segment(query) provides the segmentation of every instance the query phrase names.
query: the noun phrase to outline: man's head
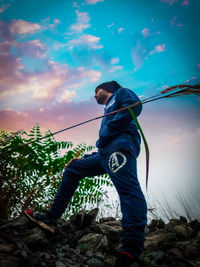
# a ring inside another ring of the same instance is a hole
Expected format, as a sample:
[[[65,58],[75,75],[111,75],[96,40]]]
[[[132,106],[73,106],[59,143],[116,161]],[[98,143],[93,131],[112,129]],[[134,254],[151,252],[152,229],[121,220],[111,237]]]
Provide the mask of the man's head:
[[[121,87],[116,81],[112,81],[110,82],[106,82],[101,84],[96,87],[95,92],[95,97],[98,104],[106,104],[110,96],[117,90]]]

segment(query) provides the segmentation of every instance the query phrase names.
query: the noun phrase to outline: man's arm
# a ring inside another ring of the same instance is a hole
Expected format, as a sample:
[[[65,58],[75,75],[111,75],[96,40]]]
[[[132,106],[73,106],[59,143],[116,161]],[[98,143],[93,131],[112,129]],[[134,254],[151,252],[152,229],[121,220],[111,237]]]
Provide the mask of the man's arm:
[[[100,131],[99,136],[100,137],[96,144],[97,148],[101,148],[108,144],[112,136],[116,135],[116,131],[117,131],[126,127],[133,119],[128,109],[127,110],[121,111],[115,114],[114,117],[103,126]],[[125,107],[140,101],[140,100],[136,94],[128,89],[124,88],[120,88],[117,93],[116,100],[117,102],[118,100],[118,108],[120,108]],[[133,107],[132,109],[136,116],[137,116],[141,113],[142,107],[142,103],[141,105]]]
[[[139,97],[133,92],[131,90],[124,88],[120,88],[117,95],[117,100],[119,104],[119,108],[122,108],[130,105],[140,101]],[[107,127],[112,129],[120,127],[124,127],[133,119],[128,109],[127,110],[121,111],[115,114],[114,118],[106,124]],[[132,108],[133,111],[136,116],[139,116],[142,110],[142,104],[139,105]]]

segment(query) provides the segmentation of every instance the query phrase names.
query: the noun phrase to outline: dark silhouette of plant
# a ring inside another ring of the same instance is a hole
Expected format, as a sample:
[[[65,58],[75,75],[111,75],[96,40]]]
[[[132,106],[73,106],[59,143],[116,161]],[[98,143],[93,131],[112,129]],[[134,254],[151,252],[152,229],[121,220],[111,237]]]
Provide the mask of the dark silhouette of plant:
[[[39,125],[35,125],[29,133],[21,131],[12,134],[5,131],[0,131],[0,140],[1,154],[16,147],[18,148],[9,153],[0,156],[0,218],[7,219],[20,214],[24,210],[28,208],[36,210],[43,210],[49,208],[55,196],[61,181],[64,168],[69,161],[74,158],[83,156],[85,152],[89,152],[95,147],[82,144],[80,144],[74,148],[72,142],[68,141],[56,141],[50,131],[46,132],[44,136],[49,136],[46,138],[41,140],[36,140],[42,136]],[[84,178],[80,183],[79,187],[71,201],[67,211],[68,215],[80,209],[85,202],[92,203],[96,203],[101,200],[103,193],[103,185],[112,186],[111,180],[109,178],[107,174],[99,177]],[[28,145],[22,147],[18,147],[19,146],[34,140],[36,141]]]

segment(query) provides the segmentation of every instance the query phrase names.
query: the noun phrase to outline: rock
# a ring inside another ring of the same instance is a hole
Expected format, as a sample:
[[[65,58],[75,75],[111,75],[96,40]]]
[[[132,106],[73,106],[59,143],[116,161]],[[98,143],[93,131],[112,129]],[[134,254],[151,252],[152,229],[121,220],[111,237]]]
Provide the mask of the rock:
[[[186,218],[182,216],[180,216],[179,220],[184,223],[187,223],[187,218]]]
[[[63,219],[59,221],[56,233],[52,235],[32,223],[27,222],[26,218],[22,216],[14,220],[4,221],[0,221],[0,267],[56,267],[93,267],[97,266],[112,267],[116,266],[116,255],[120,252],[122,247],[121,236],[122,230],[121,221],[111,217],[103,218],[98,222],[95,221],[98,209],[95,209],[90,212],[81,211],[76,214],[67,222]],[[200,252],[200,236],[199,223],[196,219],[188,224],[186,218],[180,216],[180,219],[174,219],[165,225],[161,220],[153,220],[146,234],[145,246],[141,258],[147,267],[156,267],[160,266],[167,267],[200,267],[200,262],[199,258]]]
[[[148,226],[148,228],[152,231],[159,229],[160,229],[164,228],[165,224],[163,220],[162,219],[156,220],[154,218]]]
[[[97,216],[99,210],[100,209],[96,208],[87,213],[83,210],[81,210],[75,214],[70,217],[70,222],[75,226],[75,230],[90,226],[95,220]]]
[[[94,257],[92,258],[87,261],[86,262],[87,265],[92,267],[96,266],[94,267],[104,267],[105,266],[103,262],[98,259]]]
[[[185,250],[184,253],[185,256],[190,259],[194,259],[198,257],[200,256],[198,255],[200,255],[198,250],[195,246],[189,245],[188,245]]]
[[[0,250],[1,254],[3,252],[9,253],[13,251],[14,246],[12,245],[0,244]]]
[[[13,222],[13,227],[20,229],[26,229],[27,226],[29,222],[27,217],[23,216],[20,216],[17,220]]]
[[[167,224],[166,223],[164,228],[167,232],[172,231],[173,231],[174,227],[178,226],[179,225],[184,223],[177,219],[171,219]]]
[[[84,236],[79,240],[77,244],[77,248],[81,250],[89,250],[97,252],[97,251],[101,251],[106,248],[108,247],[108,241],[106,236],[101,234],[90,233],[90,234]]]
[[[122,228],[121,226],[111,226],[104,223],[103,223],[99,225],[99,228],[101,233],[106,235],[109,241],[109,242],[113,242],[116,243],[121,238]]]
[[[187,231],[185,225],[179,225],[174,227],[174,231],[176,235],[176,238],[181,241],[184,240],[188,239],[187,238]]]
[[[196,232],[200,231],[200,222],[198,220],[194,220],[188,225],[190,225],[192,229]]]
[[[27,232],[25,236],[24,234],[24,240],[28,245],[35,246],[44,246],[48,244],[48,241],[46,235],[43,230],[37,227],[38,228],[35,228]]]
[[[0,266],[3,267],[18,267],[22,266],[21,264],[21,260],[17,257],[11,256],[1,257],[0,255]]]
[[[107,218],[102,218],[98,221],[101,223],[109,222],[112,221],[116,221],[116,219],[112,217],[105,217]]]
[[[177,248],[171,248],[173,249],[169,249],[167,252],[168,254],[173,256],[177,259],[180,260],[184,260],[184,256],[181,250]]]

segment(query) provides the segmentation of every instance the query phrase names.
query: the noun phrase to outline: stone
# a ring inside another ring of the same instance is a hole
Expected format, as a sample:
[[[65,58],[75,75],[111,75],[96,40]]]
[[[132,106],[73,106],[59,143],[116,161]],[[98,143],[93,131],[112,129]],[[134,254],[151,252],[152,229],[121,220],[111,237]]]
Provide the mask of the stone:
[[[102,218],[98,221],[101,223],[110,222],[111,221],[115,221],[117,220],[113,217],[104,217],[106,218]]]
[[[184,254],[187,258],[192,259],[196,258],[200,256],[200,254],[198,250],[195,246],[189,245],[188,245],[185,250],[184,253]]]
[[[99,225],[99,228],[101,233],[106,235],[109,241],[109,242],[113,242],[116,243],[121,237],[122,231],[122,227],[120,226],[114,226],[108,225],[104,223],[103,223]]]
[[[179,220],[184,223],[187,223],[187,218],[186,218],[182,216],[180,216]]]
[[[177,259],[180,260],[184,260],[184,256],[181,250],[177,248],[171,248],[173,249],[169,249],[167,252],[168,254],[173,256]]]
[[[1,254],[3,252],[9,253],[13,251],[14,246],[12,245],[0,244],[0,250]]]
[[[165,224],[163,220],[161,219],[157,220],[155,219],[154,218],[148,226],[148,228],[152,231],[159,229],[160,229],[164,228]]]
[[[47,241],[46,235],[43,230],[37,227],[29,231],[24,235],[24,240],[28,245],[35,246],[40,246],[38,245],[44,246],[48,244],[48,239]]]
[[[98,259],[94,257],[90,259],[86,262],[88,265],[88,266],[95,267],[93,266],[98,267],[104,267],[105,266],[103,262]]]
[[[179,225],[174,227],[174,231],[176,235],[176,238],[181,241],[184,240],[188,239],[187,238],[187,231],[185,225]]]
[[[90,233],[84,236],[80,239],[79,240],[77,244],[77,248],[81,250],[90,250],[95,252],[100,251],[108,247],[108,241],[106,236],[101,234]]]
[[[28,218],[24,216],[20,216],[17,220],[14,221],[12,226],[18,229],[26,229],[26,228],[29,223],[29,222]]]

